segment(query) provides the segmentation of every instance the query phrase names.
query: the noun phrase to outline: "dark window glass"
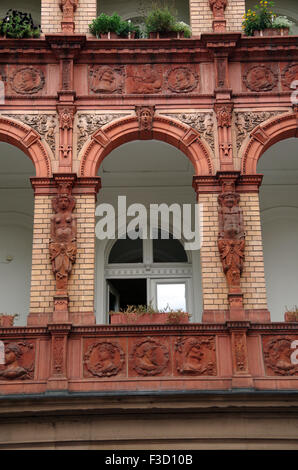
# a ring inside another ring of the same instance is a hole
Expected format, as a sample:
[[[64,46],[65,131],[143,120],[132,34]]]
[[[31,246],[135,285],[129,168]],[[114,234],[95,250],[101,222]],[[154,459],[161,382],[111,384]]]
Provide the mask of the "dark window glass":
[[[142,249],[143,244],[141,239],[132,240],[128,238],[126,239],[120,239],[116,241],[112,248],[110,253],[108,263],[143,263],[143,247]]]
[[[153,261],[161,263],[163,262],[167,263],[172,262],[182,262],[187,263],[188,261],[186,253],[182,245],[178,239],[174,239],[172,234],[165,234],[163,231],[163,237],[168,236],[168,239],[162,238],[161,231],[160,229],[158,232],[158,239],[153,239]]]

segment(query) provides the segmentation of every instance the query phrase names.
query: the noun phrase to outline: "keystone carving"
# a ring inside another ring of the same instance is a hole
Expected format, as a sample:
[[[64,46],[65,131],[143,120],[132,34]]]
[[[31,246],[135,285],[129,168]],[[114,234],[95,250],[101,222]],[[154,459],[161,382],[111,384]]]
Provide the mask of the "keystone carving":
[[[183,375],[216,375],[215,337],[187,337],[185,338],[179,338],[175,346],[175,354],[177,371]]]
[[[87,370],[92,376],[103,377],[108,377],[116,375],[122,370],[125,358],[125,355],[121,347],[117,344],[113,342],[107,341],[101,341],[91,344],[84,356],[84,363]]]
[[[76,228],[76,219],[73,213],[75,206],[75,200],[71,193],[72,187],[72,183],[68,182],[60,182],[58,185],[58,195],[52,199],[52,206],[55,213],[51,220],[51,239],[49,244],[50,258],[52,264],[52,268],[56,281],[56,290],[58,294],[65,294],[67,291],[67,286],[72,267],[75,262],[77,249],[76,238],[77,229]]]
[[[169,360],[169,352],[166,346],[159,342],[151,338],[147,338],[137,343],[134,348],[131,356],[131,360],[133,363],[133,368],[139,375],[146,376],[151,376],[161,374],[166,368],[168,364]]]
[[[35,349],[33,344],[26,342],[12,342],[5,345],[5,365],[0,367],[0,380],[32,380],[34,376]]]
[[[243,80],[247,88],[252,91],[261,92],[271,91],[277,84],[278,80],[278,76],[269,66],[261,65],[254,65],[249,67],[246,72],[244,76]]]
[[[172,117],[188,125],[198,131],[203,138],[207,141],[210,147],[211,147],[213,151],[215,146],[214,141],[214,119],[212,113],[189,113],[173,114],[167,113],[166,116]]]
[[[150,132],[152,131],[154,115],[155,110],[153,106],[136,106],[136,113],[138,120],[139,126],[139,130],[145,132]]]
[[[243,227],[243,216],[242,211],[239,206],[240,195],[236,193],[234,183],[228,183],[223,187],[223,191],[218,197],[218,202],[220,207],[218,213],[219,230],[218,239],[218,246],[224,273],[225,273],[228,285],[230,289],[236,287],[240,288],[240,277],[243,269],[244,261],[245,239],[245,235]]]
[[[39,69],[30,66],[26,66],[28,67],[17,68],[13,74],[9,77],[11,88],[18,94],[30,95],[38,93],[44,86],[45,80],[43,72]]]
[[[280,335],[281,336],[270,336],[263,339],[263,346],[266,371],[267,375],[292,376],[298,374],[297,346],[292,347],[294,342],[298,345],[297,337],[284,336]]]

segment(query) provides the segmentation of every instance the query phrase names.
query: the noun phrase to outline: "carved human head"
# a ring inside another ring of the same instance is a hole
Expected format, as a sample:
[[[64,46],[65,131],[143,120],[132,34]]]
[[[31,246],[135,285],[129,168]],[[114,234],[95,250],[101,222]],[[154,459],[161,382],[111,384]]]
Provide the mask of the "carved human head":
[[[218,203],[222,206],[224,206],[230,208],[239,204],[240,199],[240,195],[238,193],[234,192],[224,192],[218,196]]]
[[[22,355],[22,351],[20,347],[17,343],[11,343],[5,346],[5,361],[6,365],[9,365]]]

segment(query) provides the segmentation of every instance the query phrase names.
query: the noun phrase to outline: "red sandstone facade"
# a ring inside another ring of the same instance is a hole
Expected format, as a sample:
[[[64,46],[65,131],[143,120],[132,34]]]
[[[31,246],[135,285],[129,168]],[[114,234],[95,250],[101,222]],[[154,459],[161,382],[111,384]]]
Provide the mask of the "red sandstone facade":
[[[296,36],[251,38],[226,30],[225,5],[214,12],[213,31],[191,39],[164,40],[98,40],[75,32],[73,18],[76,13],[76,2],[70,2],[72,13],[63,10],[61,32],[30,40],[0,39],[0,74],[5,77],[6,99],[0,110],[0,139],[20,148],[33,162],[37,174],[32,180],[35,197],[31,300],[27,326],[0,328],[7,355],[15,355],[14,362],[2,366],[0,374],[0,392],[2,396],[26,394],[43,396],[46,392],[155,392],[240,391],[298,391],[298,364],[292,362],[293,344],[298,338],[298,322],[273,323],[267,310],[258,198],[262,177],[257,172],[257,161],[270,146],[283,139],[298,136],[298,109],[291,101],[291,81],[298,78],[298,46]],[[115,148],[126,142],[151,139],[161,140],[180,149],[194,166],[193,187],[199,201],[208,207],[204,228],[207,246],[202,248],[202,281],[204,305],[202,323],[171,325],[96,325],[94,313],[94,268],[95,264],[94,229],[95,196],[100,189],[100,180],[97,173],[103,159]],[[239,229],[236,235],[218,237],[218,224],[220,208],[218,197],[230,192],[235,200],[234,222]],[[70,219],[75,218],[77,226],[65,224],[67,235],[61,238],[55,228],[55,218],[64,216],[58,200],[68,196],[66,211]],[[82,115],[93,115],[95,110],[102,112],[106,122],[89,132],[82,125]],[[211,118],[210,127],[203,130],[185,120],[185,109]],[[32,102],[39,118],[45,117],[47,132],[41,135],[32,121],[25,119],[32,109]],[[248,129],[243,118],[247,112],[253,115],[252,126]],[[154,350],[156,359],[146,366],[145,353],[151,357]],[[191,359],[191,350],[200,356],[199,363]],[[142,110],[147,110],[147,120],[142,121]],[[99,368],[96,360],[100,354],[103,359]],[[12,53],[17,48],[18,58]]]

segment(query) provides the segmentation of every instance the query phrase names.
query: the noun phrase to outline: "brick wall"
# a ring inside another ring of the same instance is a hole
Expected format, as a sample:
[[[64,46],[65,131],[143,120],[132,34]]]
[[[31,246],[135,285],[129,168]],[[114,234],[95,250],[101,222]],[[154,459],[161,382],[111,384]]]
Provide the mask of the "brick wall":
[[[41,0],[41,25],[43,34],[53,33],[60,32],[61,30],[62,13],[59,4],[59,0]],[[84,34],[88,32],[88,25],[91,23],[92,19],[96,17],[96,0],[78,0],[78,6],[74,16],[75,26],[75,32]]]
[[[267,309],[267,304],[263,257],[262,240],[258,194],[254,193],[241,194],[240,206],[243,210],[244,226],[246,234],[245,264],[241,282],[241,286],[244,296],[244,309]],[[228,308],[228,299],[227,301],[228,290],[226,280],[224,276],[217,246],[218,228],[218,209],[217,194],[200,194],[199,198],[199,202],[203,204],[204,215],[203,216],[203,244],[201,250],[202,282],[203,300],[204,310],[224,310]]]
[[[209,0],[190,0],[190,18],[193,35],[197,36],[205,32],[212,32],[212,25],[213,15],[211,10],[209,6]],[[225,16],[227,23],[227,31],[241,31],[241,27],[245,10],[245,0],[228,0],[228,5],[226,9]]]

